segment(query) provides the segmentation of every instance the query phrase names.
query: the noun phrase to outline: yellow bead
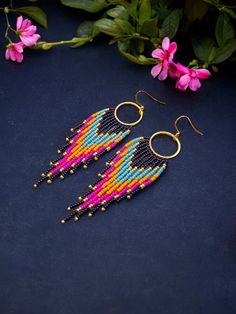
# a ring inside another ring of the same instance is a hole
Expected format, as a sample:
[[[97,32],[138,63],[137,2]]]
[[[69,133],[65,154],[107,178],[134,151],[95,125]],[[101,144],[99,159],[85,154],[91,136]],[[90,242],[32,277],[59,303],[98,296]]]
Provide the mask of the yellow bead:
[[[61,224],[65,224],[65,220],[63,220],[65,219],[61,220]]]
[[[32,187],[37,188],[37,184],[36,183],[32,185],[34,186]]]
[[[73,219],[75,220],[73,221],[78,221],[80,219],[76,216],[75,215]]]
[[[106,211],[106,208],[105,207],[101,207],[101,211],[104,212]]]
[[[70,211],[71,209],[71,207],[67,207],[67,210]]]
[[[47,180],[47,183],[50,184],[52,183],[52,180],[48,179],[50,180]]]

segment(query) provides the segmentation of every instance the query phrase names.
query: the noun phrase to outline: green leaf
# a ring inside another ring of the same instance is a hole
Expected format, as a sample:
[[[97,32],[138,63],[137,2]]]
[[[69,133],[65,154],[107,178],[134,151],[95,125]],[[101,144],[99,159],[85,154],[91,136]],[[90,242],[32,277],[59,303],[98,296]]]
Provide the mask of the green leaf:
[[[94,24],[99,30],[101,32],[111,36],[116,36],[121,35],[123,34],[123,30],[112,20],[107,18],[102,18],[94,23]]]
[[[175,36],[178,30],[180,21],[182,17],[182,10],[180,9],[174,9],[165,19],[162,24],[160,31],[160,37],[163,38],[166,36],[167,36],[171,39]]]
[[[126,58],[132,62],[137,64],[144,65],[156,64],[156,61],[154,59],[145,57],[144,55],[134,56],[131,54],[119,49],[119,51],[121,54],[122,55]]]
[[[128,11],[130,16],[134,18],[136,20],[138,19],[137,8],[138,8],[139,0],[131,0],[131,2],[129,3],[125,3],[125,5]]]
[[[124,19],[124,20],[128,20],[129,19],[129,15],[127,9],[124,7],[120,5],[117,5],[117,6],[107,11],[106,14],[110,16],[110,17]]]
[[[222,11],[228,14],[233,18],[236,19],[236,13],[232,10],[226,7],[222,7],[224,8],[221,8],[221,12]]]
[[[61,0],[61,3],[66,6],[68,6],[74,8],[81,9],[92,13],[97,12],[109,6],[109,4],[105,1],[107,0]]]
[[[139,12],[139,24],[142,25],[144,21],[149,20],[151,17],[152,10],[150,0],[142,0],[140,5]]]
[[[184,8],[185,14],[189,21],[193,22],[194,21],[198,19],[201,20],[206,13],[207,13],[209,5],[205,2],[201,0],[185,0],[185,6]]]
[[[234,37],[235,32],[234,27],[229,18],[228,15],[224,14],[225,13],[220,13],[216,23],[215,32],[216,39],[219,46],[223,46],[225,42]]]
[[[130,49],[130,41],[119,41],[118,44],[118,49],[121,54],[122,55],[129,60],[134,63],[144,65],[152,64],[156,64],[156,60],[152,59],[153,58],[148,58],[145,56],[141,54],[137,55],[134,55],[129,52],[126,51],[129,49]]]
[[[12,11],[25,15],[29,17],[36,22],[41,26],[45,28],[47,28],[47,16],[43,10],[41,8],[33,6],[30,6],[26,7],[21,7],[11,10]]]
[[[73,38],[73,39],[75,43],[76,44],[74,44],[70,47],[75,48],[77,48],[82,46],[88,42],[91,42],[92,40],[92,38],[91,37],[83,38],[78,38],[77,37]]]
[[[92,21],[83,21],[79,26],[77,30],[77,33],[78,37],[83,38],[90,37],[95,37],[99,32]]]
[[[141,34],[148,35],[146,36],[153,37],[158,37],[158,29],[157,25],[158,21],[158,17],[156,17],[149,20],[144,21],[142,26],[141,29]]]
[[[205,62],[208,60],[213,48],[215,44],[214,40],[212,38],[208,37],[195,37],[193,36],[191,40],[192,45],[194,52],[196,56],[200,61]]]
[[[217,49],[215,57],[213,61],[211,62],[214,64],[218,64],[226,60],[235,52],[236,52],[236,38],[232,38],[234,39],[229,39],[225,44],[225,45]]]
[[[117,18],[114,21],[117,26],[121,29],[122,29],[123,33],[127,34],[131,34],[135,32],[133,31],[135,31],[133,26],[126,20],[121,19]]]

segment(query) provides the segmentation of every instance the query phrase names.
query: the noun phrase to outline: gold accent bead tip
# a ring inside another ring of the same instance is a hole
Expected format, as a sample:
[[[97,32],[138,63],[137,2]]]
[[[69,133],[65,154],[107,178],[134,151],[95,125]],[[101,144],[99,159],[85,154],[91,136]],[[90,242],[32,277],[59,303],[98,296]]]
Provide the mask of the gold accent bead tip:
[[[71,207],[67,207],[67,210],[70,211],[71,209]]]
[[[80,219],[76,216],[73,217],[75,218],[73,218],[75,222],[79,220]]]
[[[36,183],[32,185],[34,186],[32,187],[37,188],[38,185]]]
[[[63,218],[61,221],[61,224],[65,224],[65,220]]]
[[[47,180],[47,183],[50,184],[52,183],[52,180],[48,179],[50,180]]]
[[[64,176],[62,175],[60,175],[60,179],[63,180],[64,178]]]
[[[74,132],[74,128],[71,128],[70,131],[73,132]]]
[[[88,217],[92,217],[93,215],[94,214],[90,213],[89,212]]]
[[[101,211],[104,212],[106,211],[106,208],[105,207],[101,207]]]
[[[61,150],[58,149],[57,152],[59,155],[61,152]]]

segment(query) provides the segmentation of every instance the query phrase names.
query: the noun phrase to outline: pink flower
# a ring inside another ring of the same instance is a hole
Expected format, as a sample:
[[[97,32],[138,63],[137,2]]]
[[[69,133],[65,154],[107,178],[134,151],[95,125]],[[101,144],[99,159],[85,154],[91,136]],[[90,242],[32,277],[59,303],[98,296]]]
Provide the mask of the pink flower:
[[[23,59],[23,45],[25,45],[21,42],[17,42],[19,43],[12,43],[8,44],[5,54],[5,59],[7,60],[11,59],[13,61],[17,61],[15,62],[21,63]]]
[[[187,89],[189,87],[192,91],[196,91],[201,87],[201,83],[199,79],[206,79],[210,77],[211,73],[206,69],[192,69],[185,66],[179,63],[177,64],[172,64],[173,69],[175,66],[175,71],[172,70],[173,74],[174,72],[175,77],[179,77],[176,83],[176,88],[183,91]]]
[[[164,80],[166,79],[168,75],[170,62],[172,62],[175,53],[177,49],[177,44],[174,42],[170,43],[169,37],[165,37],[162,42],[162,49],[156,49],[152,51],[152,57],[158,59],[157,63],[159,63],[153,67],[151,71],[151,75],[155,78],[157,75],[159,80]]]
[[[22,15],[21,17],[20,15],[17,19],[16,29],[19,36],[21,40],[24,44],[26,46],[31,46],[35,45],[38,40],[40,39],[40,35],[39,34],[35,34],[37,30],[37,27],[34,25],[32,25],[30,20],[28,19],[23,19]]]

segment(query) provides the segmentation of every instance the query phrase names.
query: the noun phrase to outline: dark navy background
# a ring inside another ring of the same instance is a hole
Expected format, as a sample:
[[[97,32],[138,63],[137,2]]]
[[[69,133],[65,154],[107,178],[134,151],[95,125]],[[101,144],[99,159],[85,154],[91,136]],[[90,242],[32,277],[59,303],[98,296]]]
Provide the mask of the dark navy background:
[[[1,208],[0,231],[1,236],[0,279],[0,314],[104,314],[232,314],[236,313],[236,225],[235,196],[235,162],[236,158],[235,129],[236,106],[235,101],[235,71],[225,69],[205,82],[199,93],[177,92],[172,81],[160,82],[151,77],[149,68],[132,64],[120,56],[115,47],[106,45],[101,40],[79,49],[63,47],[46,52],[26,51],[24,62],[20,65],[3,60],[4,48],[1,48],[0,73],[1,187]],[[62,226],[59,222],[66,212],[65,208],[74,201],[78,195],[85,192],[88,185],[97,179],[97,174],[114,152],[108,154],[86,170],[82,169],[75,175],[49,186],[45,185],[37,190],[32,189],[32,184],[41,172],[48,167],[48,162],[56,157],[56,149],[60,147],[69,133],[69,129],[94,112],[108,106],[114,106],[121,101],[134,99],[134,94],[139,89],[144,89],[168,103],[165,107],[157,105],[147,98],[142,97],[146,110],[142,124],[135,128],[129,139],[142,135],[148,136],[159,129],[173,131],[173,122],[178,115],[185,114],[191,116],[196,125],[206,133],[203,137],[197,136],[184,121],[180,123],[183,149],[178,158],[170,161],[168,169],[157,183],[130,200],[115,204],[105,213],[99,213],[91,219],[86,217],[77,223],[72,222]],[[48,13],[49,30],[40,30],[44,40],[60,40],[72,37],[83,15],[54,4],[43,6]]]

